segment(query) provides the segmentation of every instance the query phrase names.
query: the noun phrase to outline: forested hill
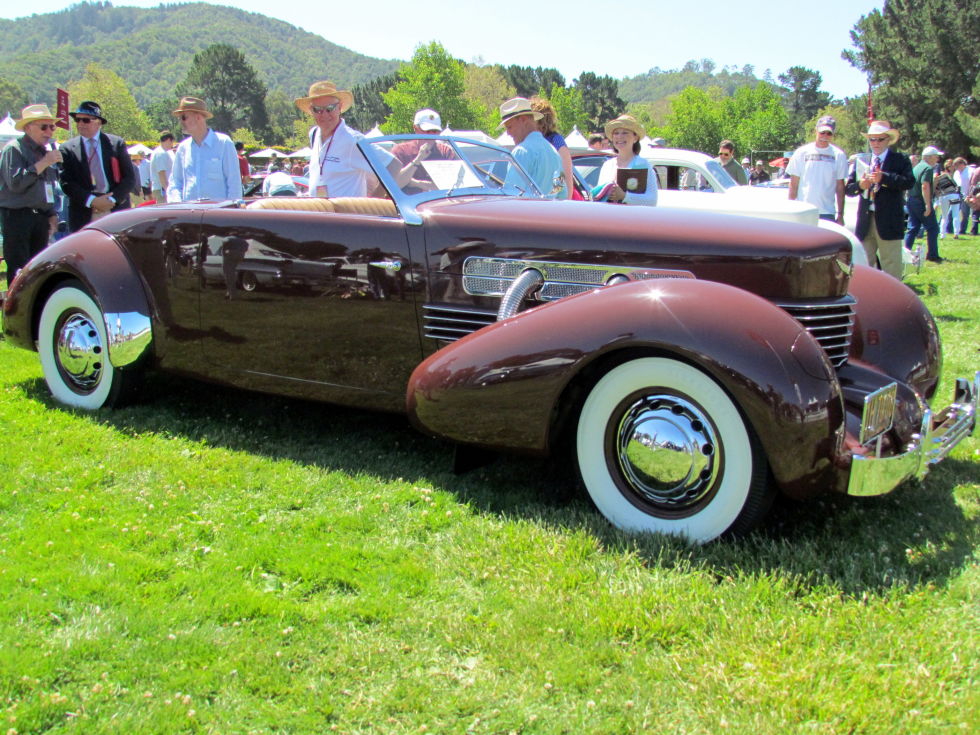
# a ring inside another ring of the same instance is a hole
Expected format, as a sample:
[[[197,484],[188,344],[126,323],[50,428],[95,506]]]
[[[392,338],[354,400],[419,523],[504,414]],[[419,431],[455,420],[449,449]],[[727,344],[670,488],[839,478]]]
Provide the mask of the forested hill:
[[[54,102],[55,89],[81,78],[88,63],[99,62],[121,76],[142,107],[173,96],[175,86],[185,78],[194,54],[217,42],[239,48],[271,90],[279,90],[292,97],[304,93],[315,79],[331,79],[343,88],[364,83],[397,69],[398,61],[378,59],[358,54],[289,24],[259,14],[203,3],[169,4],[150,9],[119,7],[101,3],[82,3],[59,12],[0,21],[0,76],[20,86],[32,101]]]
[[[749,64],[740,69],[726,67],[716,71],[715,63],[708,58],[700,61],[689,60],[681,69],[664,70],[658,67],[652,69],[647,73],[621,80],[619,84],[619,94],[624,101],[637,103],[654,102],[671,96],[688,87],[704,88],[718,87],[727,95],[732,95],[737,88],[746,86],[753,87],[761,80],[773,84],[771,72],[767,69],[762,79],[756,76],[754,68]]]

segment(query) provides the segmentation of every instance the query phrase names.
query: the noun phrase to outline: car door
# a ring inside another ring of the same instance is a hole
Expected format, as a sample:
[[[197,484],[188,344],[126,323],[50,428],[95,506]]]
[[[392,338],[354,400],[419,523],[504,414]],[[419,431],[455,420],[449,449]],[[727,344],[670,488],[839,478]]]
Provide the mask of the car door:
[[[355,404],[376,405],[369,394],[380,393],[402,400],[407,378],[422,356],[415,309],[415,281],[405,226],[401,218],[319,212],[219,209],[207,211],[202,222],[200,288],[201,328],[207,335],[203,342],[206,360],[236,375],[235,381],[257,388]]]

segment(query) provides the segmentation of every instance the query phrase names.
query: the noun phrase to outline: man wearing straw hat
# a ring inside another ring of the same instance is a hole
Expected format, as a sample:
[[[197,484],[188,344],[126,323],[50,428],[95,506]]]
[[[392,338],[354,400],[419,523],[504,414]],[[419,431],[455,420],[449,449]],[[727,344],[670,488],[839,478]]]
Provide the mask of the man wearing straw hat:
[[[58,219],[55,209],[55,186],[58,176],[55,166],[63,161],[61,151],[47,147],[55,131],[55,119],[45,104],[34,104],[23,108],[21,119],[15,123],[16,130],[24,132],[23,136],[8,143],[0,154],[0,225],[2,229],[7,282],[12,281],[17,271],[46,246],[50,235],[57,229]]]
[[[103,115],[100,105],[92,101],[82,101],[76,111],[69,113],[76,123],[79,135],[66,141],[61,147],[64,159],[61,175],[61,185],[69,201],[68,230],[74,233],[99,216],[130,207],[130,196],[137,183],[137,176],[124,140],[118,136],[105,133],[102,128],[107,121]]]
[[[310,145],[311,149],[309,176],[309,195],[317,197],[363,197],[376,187],[376,179],[370,166],[355,144],[364,137],[360,132],[348,128],[341,115],[353,105],[353,96],[350,91],[339,89],[331,81],[319,81],[311,85],[307,96],[294,100],[297,108],[312,116],[315,124],[311,131]]]
[[[539,131],[537,121],[543,117],[542,113],[533,110],[529,99],[517,97],[500,104],[501,124],[514,141],[516,145],[512,152],[513,157],[530,176],[542,193],[549,198],[568,199],[569,183],[564,181],[561,158],[555,149]]]
[[[243,195],[242,180],[234,143],[227,135],[211,130],[206,122],[213,116],[203,100],[193,97],[184,97],[172,114],[179,119],[185,133],[189,136],[178,145],[167,192],[167,202],[181,202],[201,200],[223,201],[241,199]]]
[[[904,232],[904,193],[913,186],[914,180],[911,164],[907,156],[889,148],[899,139],[899,133],[885,120],[872,121],[865,136],[868,140],[871,151],[870,164],[862,158],[856,160],[845,187],[847,196],[860,196],[855,234],[863,243],[869,263],[873,265],[878,261],[882,270],[901,280],[902,275],[902,239]]]

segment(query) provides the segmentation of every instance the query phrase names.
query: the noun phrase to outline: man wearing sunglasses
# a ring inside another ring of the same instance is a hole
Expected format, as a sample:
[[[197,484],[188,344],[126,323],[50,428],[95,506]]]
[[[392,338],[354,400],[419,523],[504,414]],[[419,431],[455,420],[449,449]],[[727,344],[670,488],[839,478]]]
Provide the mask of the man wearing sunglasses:
[[[798,148],[791,157],[786,170],[790,178],[789,199],[809,202],[818,208],[820,218],[833,221],[840,225],[844,225],[844,185],[848,170],[848,160],[846,154],[832,142],[836,126],[836,120],[830,116],[821,116],[817,122],[815,140]]]
[[[79,135],[68,140],[62,147],[64,163],[61,173],[61,185],[69,201],[68,230],[74,233],[99,216],[130,207],[130,195],[137,183],[136,174],[125,141],[121,137],[105,133],[101,127],[107,122],[99,105],[92,101],[83,101],[76,111],[69,113],[76,123]]]
[[[888,148],[897,142],[900,133],[884,120],[872,121],[865,136],[869,140],[870,153],[856,159],[845,186],[846,195],[860,197],[855,234],[862,241],[870,264],[880,263],[881,269],[898,279],[902,278],[902,239],[904,232],[904,193],[913,186],[914,178],[910,161],[906,155]]]
[[[23,108],[21,119],[15,123],[16,130],[24,132],[23,136],[9,142],[0,154],[0,225],[2,229],[7,282],[12,281],[17,271],[46,246],[58,223],[55,204],[56,165],[62,162],[62,154],[56,149],[48,146],[55,130],[55,119],[45,104],[34,104]]]
[[[364,135],[347,127],[341,115],[354,104],[351,91],[339,89],[331,81],[319,81],[310,86],[308,96],[295,99],[296,107],[311,115],[315,124],[310,131],[310,146],[312,150],[309,174],[309,195],[316,197],[363,197],[376,187],[376,179],[370,166],[355,144]]]
[[[172,114],[178,119],[187,137],[177,147],[167,193],[167,202],[183,202],[203,200],[220,201],[241,199],[243,195],[242,177],[235,145],[229,136],[212,130],[206,122],[214,116],[202,99],[184,96]]]
[[[720,164],[739,185],[748,185],[748,178],[743,168],[734,158],[734,143],[729,140],[723,140],[719,145],[719,151],[718,156],[715,160]]]

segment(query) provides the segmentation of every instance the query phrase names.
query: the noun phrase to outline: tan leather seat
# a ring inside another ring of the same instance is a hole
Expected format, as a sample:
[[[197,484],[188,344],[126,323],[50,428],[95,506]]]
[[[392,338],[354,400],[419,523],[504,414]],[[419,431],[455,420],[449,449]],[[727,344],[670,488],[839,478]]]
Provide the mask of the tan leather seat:
[[[306,197],[267,197],[253,201],[247,205],[245,209],[282,210],[328,212],[335,212],[332,201],[327,199]]]
[[[265,197],[247,204],[246,209],[283,210],[346,213],[380,216],[397,217],[397,211],[393,201],[386,199],[366,197],[342,197],[331,199],[304,197]]]
[[[393,201],[386,199],[366,197],[341,197],[328,200],[333,204],[335,213],[350,213],[393,217],[397,216],[397,211]]]

